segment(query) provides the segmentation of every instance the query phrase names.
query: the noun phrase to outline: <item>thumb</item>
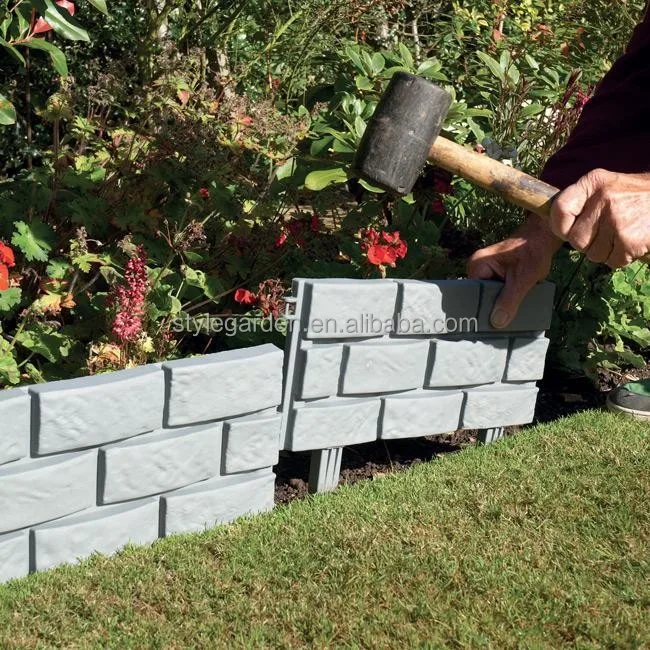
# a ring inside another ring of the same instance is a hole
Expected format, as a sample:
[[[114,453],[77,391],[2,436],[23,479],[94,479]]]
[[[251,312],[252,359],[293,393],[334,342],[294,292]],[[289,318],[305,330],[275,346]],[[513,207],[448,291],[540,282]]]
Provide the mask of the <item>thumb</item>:
[[[497,329],[502,329],[508,326],[515,318],[524,299],[536,283],[533,278],[526,279],[512,271],[508,270],[506,274],[505,284],[496,301],[492,312],[490,321],[492,326]]]
[[[583,211],[588,200],[603,182],[603,175],[608,173],[595,170],[582,177],[559,194],[552,204],[549,224],[553,233],[558,237],[566,241],[571,230],[576,220]]]

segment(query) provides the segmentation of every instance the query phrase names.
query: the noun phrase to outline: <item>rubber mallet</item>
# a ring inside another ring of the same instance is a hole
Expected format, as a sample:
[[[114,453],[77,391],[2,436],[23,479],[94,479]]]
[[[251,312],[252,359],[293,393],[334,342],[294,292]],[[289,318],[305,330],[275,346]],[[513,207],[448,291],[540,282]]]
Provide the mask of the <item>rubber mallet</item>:
[[[548,218],[553,199],[559,194],[560,190],[501,162],[463,147],[439,135],[452,102],[451,96],[443,89],[424,78],[399,71],[393,76],[370,121],[362,138],[353,163],[353,173],[373,185],[397,195],[406,195],[410,193],[427,160],[439,167],[467,180],[531,212]]]

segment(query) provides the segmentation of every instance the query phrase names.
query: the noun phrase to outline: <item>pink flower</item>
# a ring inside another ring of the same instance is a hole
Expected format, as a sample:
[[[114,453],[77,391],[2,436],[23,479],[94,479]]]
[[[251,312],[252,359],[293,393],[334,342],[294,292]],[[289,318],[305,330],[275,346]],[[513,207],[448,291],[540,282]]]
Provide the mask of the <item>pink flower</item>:
[[[43,33],[50,32],[53,28],[40,16],[34,25],[32,31],[32,35],[37,35]],[[76,8],[73,2],[71,2],[68,0],[57,0],[55,4],[60,7],[67,10],[72,16],[74,16]]]
[[[288,238],[287,232],[283,231],[279,236],[275,242],[275,247],[278,248],[283,247],[286,242]]]
[[[249,127],[253,125],[254,121],[252,117],[248,116],[244,116],[238,120],[239,124],[243,126]]]
[[[202,199],[207,200],[210,198],[210,192],[208,188],[204,187],[203,187],[199,189],[199,194]]]
[[[147,256],[143,246],[139,246],[135,254],[126,264],[124,276],[124,284],[118,286],[108,299],[108,304],[115,309],[115,313],[112,326],[112,333],[122,344],[137,340],[143,330],[143,320],[145,315],[146,299],[149,289],[147,270]]]
[[[257,296],[251,292],[247,290],[239,288],[235,293],[234,298],[236,302],[243,305],[250,306],[255,304],[257,300]]]

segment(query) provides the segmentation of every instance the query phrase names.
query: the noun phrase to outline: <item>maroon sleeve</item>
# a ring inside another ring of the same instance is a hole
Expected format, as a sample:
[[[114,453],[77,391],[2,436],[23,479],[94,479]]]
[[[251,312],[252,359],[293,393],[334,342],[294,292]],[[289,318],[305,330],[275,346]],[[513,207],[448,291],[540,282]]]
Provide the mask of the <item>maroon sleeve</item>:
[[[637,27],[624,55],[619,58],[600,83],[593,97],[586,105],[580,119],[565,146],[549,159],[542,173],[543,180],[562,189],[575,182],[589,171],[598,168],[625,173],[650,172],[650,12],[646,12],[645,18]]]

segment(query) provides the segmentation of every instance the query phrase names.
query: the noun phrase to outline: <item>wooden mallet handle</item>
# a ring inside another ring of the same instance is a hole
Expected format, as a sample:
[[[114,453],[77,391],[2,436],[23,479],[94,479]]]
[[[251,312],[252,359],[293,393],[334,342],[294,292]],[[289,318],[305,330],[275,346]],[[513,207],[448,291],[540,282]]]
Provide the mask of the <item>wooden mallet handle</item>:
[[[434,164],[487,190],[502,197],[508,201],[542,217],[549,218],[553,200],[559,194],[560,190],[536,178],[482,154],[470,150],[444,137],[438,137],[431,148],[428,159]],[[640,260],[650,264],[650,254]]]
[[[500,196],[509,202],[543,217],[549,217],[553,199],[559,194],[560,190],[536,178],[487,156],[470,150],[444,137],[438,137],[431,148],[429,158],[432,163],[489,191]]]

